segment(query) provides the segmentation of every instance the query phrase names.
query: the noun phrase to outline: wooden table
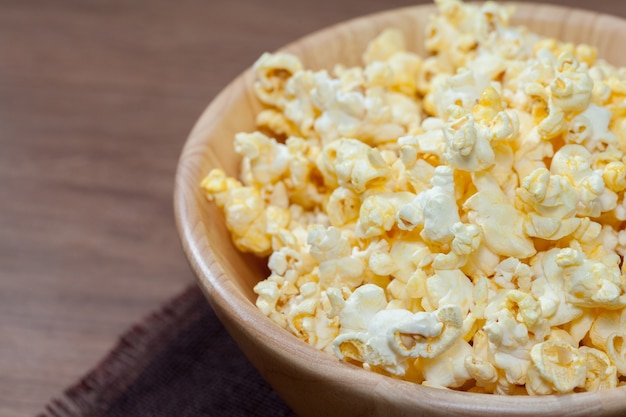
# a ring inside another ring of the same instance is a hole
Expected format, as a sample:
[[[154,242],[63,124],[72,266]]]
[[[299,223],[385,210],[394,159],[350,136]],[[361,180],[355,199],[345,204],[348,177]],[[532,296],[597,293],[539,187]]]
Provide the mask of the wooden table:
[[[0,416],[13,417],[37,414],[47,402],[91,368],[113,347],[119,334],[194,280],[180,247],[173,220],[171,197],[177,157],[188,133],[201,111],[223,86],[259,56],[305,34],[338,21],[392,7],[416,4],[409,0],[378,1],[374,0],[232,0],[224,3],[216,0],[30,0],[0,0]],[[626,2],[606,0],[587,1],[553,1],[626,16]]]

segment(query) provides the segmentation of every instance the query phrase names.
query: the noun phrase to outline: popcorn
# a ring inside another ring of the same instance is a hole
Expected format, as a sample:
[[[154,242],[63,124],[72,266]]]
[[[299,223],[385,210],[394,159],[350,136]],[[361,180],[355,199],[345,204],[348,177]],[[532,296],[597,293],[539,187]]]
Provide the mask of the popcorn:
[[[559,250],[555,260],[557,264],[562,270],[564,275],[562,280],[565,284],[567,301],[573,305],[585,307],[596,307],[615,308],[624,306],[624,298],[620,287],[621,281],[621,274],[617,262],[612,265],[608,262],[595,261],[586,259],[582,252],[569,248]],[[618,257],[615,261],[620,261]]]
[[[386,29],[376,38],[369,43],[363,55],[363,62],[367,65],[376,62],[384,62],[388,60],[396,54],[405,51],[405,39],[400,31],[392,29]]]
[[[288,328],[294,333],[311,345],[321,349],[323,349],[331,343],[338,333],[337,324],[337,320],[333,320],[323,313],[320,303],[321,295],[319,286],[314,282],[308,282],[301,285],[299,289],[299,294],[291,300],[292,307],[287,316]]]
[[[257,80],[254,85],[255,93],[260,100],[267,104],[280,108],[284,107],[285,102],[284,91],[287,80],[294,74],[302,70],[303,66],[297,57],[289,54],[273,54],[265,53],[253,64],[253,69],[257,76]]]
[[[259,132],[255,132],[250,134],[244,133],[240,133],[236,135],[234,144],[236,152],[244,157],[244,164],[249,164],[250,171],[248,181],[249,185],[257,185],[261,186],[274,183],[284,174],[288,166],[289,160],[289,153],[288,148],[284,145],[277,143],[275,139],[270,138]]]
[[[393,274],[394,277],[406,283],[413,277],[416,272],[421,271],[432,262],[432,256],[428,247],[425,243],[418,241],[398,240],[393,243],[390,249],[389,254],[393,261],[396,268]]]
[[[358,220],[361,203],[360,199],[357,193],[348,188],[340,186],[334,189],[327,200],[326,211],[329,216],[330,224],[336,227],[340,227],[352,222]]]
[[[493,281],[503,288],[512,289],[519,289],[524,292],[528,293],[531,288],[531,282],[533,274],[530,266],[520,262],[517,258],[509,257],[498,264],[498,265],[495,269],[495,274],[493,278]]]
[[[451,269],[460,268],[466,265],[470,255],[479,248],[481,241],[481,235],[480,230],[476,225],[470,224],[465,224],[457,222],[452,225],[451,230],[454,236],[451,246],[450,252],[446,254],[442,253],[437,254],[433,261],[433,267],[437,269]]]
[[[614,364],[618,372],[623,375],[626,371],[626,353],[625,340],[626,336],[620,331],[611,334],[608,338],[606,343],[607,347],[607,353],[610,359],[612,364]]]
[[[309,232],[307,242],[310,246],[309,251],[313,259],[319,263],[318,270],[318,276],[320,283],[324,289],[333,286],[336,281],[352,289],[357,287],[362,283],[364,266],[362,260],[356,257],[351,256],[351,250],[350,243],[347,237],[342,235],[341,230],[332,226],[327,229],[320,225],[314,225],[309,228]]]
[[[395,42],[390,38],[397,38],[401,41],[401,45],[396,45],[397,50],[391,54],[380,51],[375,52],[372,48],[364,54],[364,61],[367,65],[364,72],[365,80],[366,84],[371,87],[379,86],[400,92],[404,95],[414,94],[417,89],[416,80],[421,64],[421,59],[418,55],[404,51],[404,40],[401,34],[397,31],[389,29],[381,34],[378,39],[380,43],[391,42]],[[395,47],[390,45],[391,48]]]
[[[236,248],[268,258],[269,276],[255,285],[256,305],[263,314],[307,343],[363,368],[433,387],[503,395],[545,395],[608,389],[622,384],[626,375],[626,236],[626,97],[626,72],[598,59],[594,48],[545,38],[508,24],[514,9],[492,3],[466,4],[458,0],[435,0],[439,10],[426,27],[425,46],[431,55],[422,57],[407,49],[403,35],[395,29],[384,30],[364,50],[361,66],[336,65],[332,71],[306,69],[297,57],[285,53],[263,54],[253,66],[255,95],[265,107],[257,114],[258,131],[238,133],[234,139],[235,151],[241,156],[240,181],[215,168],[201,183],[202,191],[222,212]]]
[[[551,327],[558,326],[572,321],[579,317],[582,313],[581,308],[568,302],[565,288],[566,284],[563,280],[562,269],[558,264],[556,259],[560,251],[557,247],[546,252],[542,252],[536,256],[534,266],[535,277],[531,286],[531,293],[536,300],[540,303],[542,315],[548,322]]]
[[[551,97],[554,102],[554,105],[564,112],[572,112],[585,110],[589,106],[593,87],[593,81],[587,72],[582,69],[579,63],[570,53],[564,52],[557,57],[557,73],[554,79],[549,86]]]
[[[227,227],[232,234],[235,245],[242,251],[249,251],[262,256],[268,255],[271,249],[271,237],[267,232],[268,225],[285,226],[289,223],[289,212],[278,207],[266,205],[258,189],[244,186],[240,182],[225,177],[224,171],[214,170],[203,182],[203,188],[213,195],[218,206],[224,210]]]
[[[530,395],[543,395],[555,393],[565,393],[572,392],[575,388],[584,386],[587,374],[586,355],[584,357],[577,349],[566,343],[547,341],[535,345],[531,351],[531,365],[528,371],[528,380],[526,386]]]
[[[532,295],[515,290],[501,290],[489,301],[484,313],[486,322],[483,328],[488,340],[489,351],[493,358],[493,364],[495,368],[501,370],[506,384],[519,385],[524,383],[529,363],[529,351],[535,342],[542,339],[546,335],[547,324],[541,315],[541,307]]]
[[[558,240],[573,233],[579,226],[582,219],[575,217],[579,200],[579,196],[576,190],[567,177],[552,174],[545,168],[537,168],[522,180],[522,184],[516,191],[520,204],[528,214],[524,226],[526,233],[530,236],[550,240]]]
[[[609,127],[612,116],[611,112],[607,108],[601,107],[591,102],[585,110],[572,119],[569,129],[564,138],[569,143],[580,144],[585,146],[588,150],[593,151],[597,149],[603,150],[608,146],[615,146],[618,144],[617,139],[613,133],[609,130]]]
[[[493,252],[501,256],[523,259],[533,256],[536,252],[533,242],[523,229],[524,217],[511,203],[492,176],[483,172],[476,172],[473,181],[478,191],[464,203],[463,207],[468,213],[468,219],[481,228],[486,246]],[[510,235],[501,233],[500,230],[506,230]]]
[[[585,390],[589,392],[593,392],[605,389],[617,387],[617,369],[615,365],[613,365],[607,354],[597,349],[584,346],[578,350],[584,355],[587,366],[587,374],[585,384]]]
[[[471,110],[480,97],[481,94],[489,85],[486,78],[477,78],[473,72],[468,70],[464,71],[462,70],[458,73],[449,77],[436,79],[433,83],[432,92],[427,102],[432,102],[436,103],[436,107],[430,110],[439,117],[447,119],[449,108],[454,105],[459,106],[467,111]]]
[[[608,163],[604,168],[602,175],[606,186],[613,192],[618,193],[626,189],[626,164],[620,161],[614,161]]]
[[[400,207],[396,215],[397,222],[400,229],[410,231],[419,225],[423,227],[420,236],[427,242],[443,242],[450,241],[454,235],[451,227],[460,220],[454,194],[453,170],[446,166],[441,166],[436,168],[431,180],[432,188],[419,194],[410,202]]]
[[[381,193],[368,196],[362,203],[356,228],[356,233],[358,237],[365,238],[371,238],[380,236],[391,230],[396,223],[396,219],[397,213],[413,199],[413,194],[405,191],[400,193]]]
[[[520,133],[515,141],[515,146],[517,150],[514,155],[513,169],[517,174],[520,179],[530,175],[532,171],[538,168],[546,168],[545,160],[554,156],[554,148],[552,142],[543,140],[539,133],[538,126],[533,126],[532,115],[518,111],[516,112],[520,125]]]
[[[320,137],[324,144],[343,138],[354,138],[376,144],[389,142],[406,133],[411,124],[419,121],[418,110],[418,104],[393,91],[389,91],[385,86],[370,86],[363,95],[361,88],[345,91],[337,80],[331,80],[325,72],[316,74],[315,83],[310,90],[315,106],[321,114],[314,122],[314,130]],[[381,84],[395,84],[395,79]],[[401,106],[393,106],[399,102]]]
[[[363,193],[366,189],[374,187],[387,181],[391,170],[382,157],[379,150],[372,148],[360,141],[353,139],[339,139],[326,146],[318,159],[317,165],[324,178],[325,184],[329,187],[343,186],[352,190],[359,194]]]
[[[577,213],[578,215],[591,217],[598,217],[604,212],[611,210],[616,206],[617,195],[611,191],[606,189],[601,173],[593,170],[590,165],[591,155],[587,149],[579,145],[573,145],[569,144],[562,147],[553,157],[550,167],[550,171],[555,174],[565,176],[577,189],[579,196],[579,207]]]
[[[358,288],[346,301],[339,318],[342,329],[341,333],[333,342],[335,353],[339,358],[348,358],[360,361],[371,366],[379,367],[392,374],[403,375],[408,367],[406,359],[419,357],[432,358],[439,356],[457,339],[462,323],[459,309],[452,305],[443,307],[433,313],[419,312],[414,314],[409,311],[400,309],[384,309],[387,303],[383,290],[373,284],[367,284]]]
[[[422,302],[424,308],[428,311],[433,311],[441,306],[449,304],[457,306],[465,316],[468,312],[473,301],[473,288],[469,279],[463,272],[458,270],[440,270],[426,280],[426,295]]]
[[[452,388],[456,388],[460,387],[472,378],[465,365],[465,359],[471,357],[472,349],[468,343],[461,339],[457,339],[454,345],[447,350],[445,355],[433,359],[425,358],[418,359],[418,367],[422,370],[425,380],[423,384],[428,386]]]

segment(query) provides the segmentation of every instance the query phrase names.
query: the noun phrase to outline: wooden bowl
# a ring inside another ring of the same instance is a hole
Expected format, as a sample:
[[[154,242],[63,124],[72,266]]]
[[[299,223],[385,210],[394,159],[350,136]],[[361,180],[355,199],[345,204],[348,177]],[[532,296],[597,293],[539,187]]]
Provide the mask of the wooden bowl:
[[[434,389],[365,371],[309,346],[268,319],[254,306],[253,285],[268,275],[265,261],[238,252],[233,245],[221,214],[214,204],[207,202],[199,186],[201,180],[212,168],[221,167],[230,175],[237,176],[240,159],[233,149],[233,137],[236,132],[254,130],[255,114],[262,108],[252,92],[253,76],[250,69],[231,82],[207,108],[192,131],[181,155],[176,178],[175,201],[176,220],[183,246],[201,286],[220,319],[249,359],[290,407],[300,416],[433,416],[454,415],[477,416],[553,416],[626,415],[626,386],[600,392],[538,397],[508,397]],[[355,19],[320,31],[291,44],[283,49],[299,56],[306,67],[314,69],[330,68],[336,63],[360,65],[360,56],[368,42],[384,28],[396,27],[405,33],[408,47],[423,55],[424,26],[435,7],[429,5],[398,9]],[[588,43],[599,48],[600,55],[615,65],[626,66],[626,55],[623,51],[626,34],[626,21],[606,15],[554,6],[518,3],[512,24],[524,24],[535,32],[568,41]]]

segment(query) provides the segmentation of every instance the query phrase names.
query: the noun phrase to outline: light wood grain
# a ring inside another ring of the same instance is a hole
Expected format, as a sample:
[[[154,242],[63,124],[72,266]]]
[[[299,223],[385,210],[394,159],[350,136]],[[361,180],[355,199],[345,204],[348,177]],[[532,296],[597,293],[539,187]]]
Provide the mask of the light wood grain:
[[[562,396],[524,397],[494,396],[432,389],[364,371],[308,346],[268,320],[253,305],[252,285],[266,275],[261,262],[253,262],[234,248],[218,211],[206,202],[198,186],[201,179],[212,167],[221,167],[233,176],[237,174],[238,159],[233,151],[232,138],[237,131],[250,129],[259,106],[251,92],[252,75],[247,71],[227,87],[206,110],[189,137],[181,158],[176,183],[175,204],[178,226],[186,252],[210,301],[231,333],[251,360],[291,407],[302,416],[402,416],[417,415],[514,416],[552,416],[623,415],[626,411],[626,387],[595,393],[582,393]],[[421,29],[432,6],[418,6],[358,19],[320,32],[290,45],[285,49],[297,54],[308,67],[327,68],[337,62],[349,64],[356,63],[367,42],[384,28],[393,26],[405,32],[420,52]],[[517,4],[518,13],[514,23],[521,23],[538,32],[570,41],[592,43],[600,48],[600,55],[619,65],[626,65],[626,58],[620,51],[626,35],[626,22],[620,19],[577,10],[568,10],[554,6]]]

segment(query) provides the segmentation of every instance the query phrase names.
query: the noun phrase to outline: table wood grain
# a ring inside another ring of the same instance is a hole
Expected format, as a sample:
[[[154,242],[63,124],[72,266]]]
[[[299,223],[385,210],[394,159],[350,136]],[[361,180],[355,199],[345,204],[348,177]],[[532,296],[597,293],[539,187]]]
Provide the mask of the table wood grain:
[[[181,249],[174,224],[171,198],[177,158],[191,127],[209,101],[233,78],[265,51],[273,50],[312,31],[346,19],[394,7],[407,6],[425,1],[335,0],[233,0],[226,2],[211,0],[30,0],[0,0],[0,416],[12,417],[36,415],[49,400],[90,369],[115,345],[118,335],[194,280]],[[551,1],[626,16],[626,2],[606,0],[587,1]]]

